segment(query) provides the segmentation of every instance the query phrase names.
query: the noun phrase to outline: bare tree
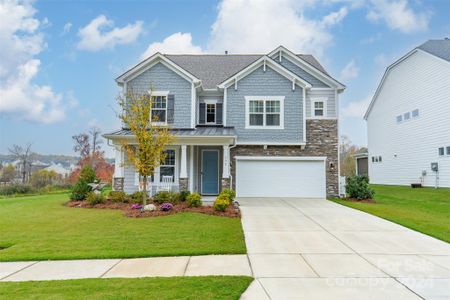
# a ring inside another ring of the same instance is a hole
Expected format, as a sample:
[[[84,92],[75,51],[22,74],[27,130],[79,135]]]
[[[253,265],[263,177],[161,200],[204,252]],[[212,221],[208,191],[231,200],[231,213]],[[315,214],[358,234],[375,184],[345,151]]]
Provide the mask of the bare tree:
[[[22,175],[22,183],[25,183],[27,179],[27,172],[28,174],[27,169],[31,169],[29,171],[31,171],[32,158],[31,154],[31,148],[32,144],[28,143],[25,147],[20,146],[15,144],[10,148],[8,150],[11,155],[16,159],[20,161],[21,169],[20,167],[20,172]]]
[[[89,131],[89,135],[90,133],[92,141],[91,154],[93,155],[101,150],[101,145],[99,145],[103,143],[103,141],[101,138],[101,133],[100,129],[94,126]]]
[[[81,157],[81,159],[88,157],[90,154],[90,148],[91,150],[89,134],[84,133],[80,133],[80,134],[72,136],[72,140],[73,139],[75,144],[73,148],[75,152],[79,153]]]

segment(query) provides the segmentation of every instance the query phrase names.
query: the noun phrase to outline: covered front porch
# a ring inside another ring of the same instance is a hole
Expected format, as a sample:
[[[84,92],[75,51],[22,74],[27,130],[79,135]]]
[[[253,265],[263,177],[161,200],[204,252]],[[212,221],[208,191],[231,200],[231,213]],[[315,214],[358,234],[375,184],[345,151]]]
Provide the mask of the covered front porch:
[[[147,180],[148,191],[152,195],[162,190],[178,191],[185,190],[198,193],[204,196],[216,196],[222,189],[230,187],[231,180],[230,171],[230,148],[235,142],[234,128],[221,127],[200,127],[195,129],[172,130],[175,137],[174,142],[166,148],[166,158],[156,170],[153,176]],[[119,136],[132,138],[131,132],[122,130],[113,136],[107,135],[113,142],[115,149],[115,172],[113,178],[113,189],[131,193],[142,190],[143,180],[135,170],[133,166],[127,163],[126,153],[122,149]]]

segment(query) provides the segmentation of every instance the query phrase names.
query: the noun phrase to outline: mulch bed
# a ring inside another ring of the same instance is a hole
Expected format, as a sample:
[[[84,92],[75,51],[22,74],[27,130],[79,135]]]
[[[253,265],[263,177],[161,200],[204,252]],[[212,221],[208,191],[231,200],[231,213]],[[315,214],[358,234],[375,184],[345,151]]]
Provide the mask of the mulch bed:
[[[157,210],[153,211],[143,211],[142,213],[140,209],[135,209],[131,208],[132,204],[128,203],[121,203],[113,202],[108,200],[103,203],[92,206],[85,201],[70,201],[66,203],[66,206],[71,207],[83,208],[106,209],[118,209],[122,210],[125,216],[134,218],[149,217],[165,216],[175,214],[181,212],[193,212],[225,217],[240,218],[240,211],[232,206],[229,207],[223,212],[216,211],[212,206],[192,207],[189,207],[184,203],[174,205],[173,209],[169,211],[162,211],[159,209],[159,205],[155,204]]]
[[[344,198],[344,200],[352,202],[365,203],[372,204],[376,204],[376,201],[373,199],[362,199],[348,198]]]

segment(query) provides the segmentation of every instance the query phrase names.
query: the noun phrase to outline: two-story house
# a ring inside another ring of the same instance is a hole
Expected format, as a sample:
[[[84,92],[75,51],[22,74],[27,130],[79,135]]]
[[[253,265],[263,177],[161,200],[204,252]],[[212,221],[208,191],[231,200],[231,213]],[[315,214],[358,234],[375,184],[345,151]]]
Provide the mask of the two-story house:
[[[115,82],[126,91],[132,89],[134,93],[147,93],[151,85],[155,102],[152,112],[158,115],[160,120],[169,126],[175,137],[174,144],[167,148],[167,157],[158,169],[150,185],[153,194],[161,181],[162,176],[172,176],[173,190],[185,190],[196,191],[203,195],[217,195],[222,188],[231,187],[235,189],[238,197],[322,197],[338,195],[339,188],[338,171],[338,97],[345,87],[329,75],[317,60],[312,55],[298,55],[281,46],[266,55],[166,55],[158,53],[146,59],[117,78]],[[126,128],[105,135],[116,147],[114,182],[115,188],[130,192],[138,191],[140,179],[132,167],[124,163],[127,158],[121,147],[121,139],[132,138],[132,133]]]
[[[372,184],[408,185],[418,183],[427,186],[435,186],[450,187],[450,38],[439,40],[430,40],[412,50],[388,67],[375,93],[371,103],[365,115],[368,127],[368,147],[369,179]]]

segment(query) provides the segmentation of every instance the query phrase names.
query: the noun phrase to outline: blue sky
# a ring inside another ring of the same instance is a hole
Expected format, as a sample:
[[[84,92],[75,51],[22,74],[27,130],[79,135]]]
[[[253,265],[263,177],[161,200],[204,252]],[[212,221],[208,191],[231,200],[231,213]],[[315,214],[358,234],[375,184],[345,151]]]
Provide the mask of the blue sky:
[[[366,145],[366,127],[362,116],[386,66],[428,39],[450,37],[450,1],[390,0],[297,0],[262,1],[256,0],[188,1],[11,1],[0,0],[0,39],[2,59],[0,63],[0,153],[6,153],[9,145],[31,142],[36,153],[73,154],[71,136],[95,125],[105,132],[117,129],[120,125],[114,113],[116,97],[119,91],[114,81],[115,77],[147,55],[158,51],[170,53],[222,53],[226,49],[231,53],[266,53],[281,44],[298,53],[310,53],[316,56],[333,76],[346,84],[347,90],[340,97],[341,132],[360,145]]]

